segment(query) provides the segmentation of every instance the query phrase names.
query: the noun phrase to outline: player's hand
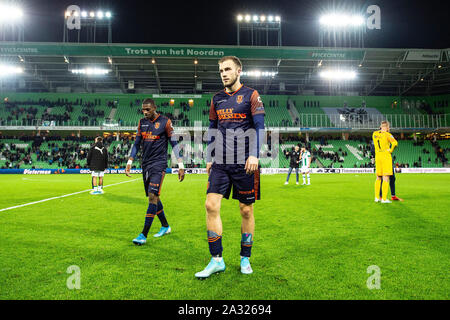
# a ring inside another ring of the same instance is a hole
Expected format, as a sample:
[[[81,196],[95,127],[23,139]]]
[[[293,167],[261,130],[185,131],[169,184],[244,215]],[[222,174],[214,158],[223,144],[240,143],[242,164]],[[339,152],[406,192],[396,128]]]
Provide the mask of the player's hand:
[[[178,178],[181,183],[184,179],[185,174],[185,170],[183,169],[179,169],[178,174]]]
[[[127,165],[125,171],[126,176],[131,177],[130,173],[131,167],[131,165]]]
[[[206,168],[208,176],[210,175],[211,167],[212,167],[212,163],[210,162],[209,162],[206,164]]]
[[[259,160],[254,156],[249,156],[247,160],[245,165],[245,169],[247,174],[252,174],[258,170],[258,166]]]
[[[375,159],[373,158],[371,158],[371,164],[375,164]]]

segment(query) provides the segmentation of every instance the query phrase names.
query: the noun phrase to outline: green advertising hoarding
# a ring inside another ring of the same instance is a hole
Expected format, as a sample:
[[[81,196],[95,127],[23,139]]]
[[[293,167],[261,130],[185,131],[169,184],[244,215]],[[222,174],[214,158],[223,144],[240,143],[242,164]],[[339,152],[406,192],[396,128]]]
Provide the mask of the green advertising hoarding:
[[[230,55],[238,56],[239,58],[272,59],[311,60],[362,60],[364,56],[364,51],[360,49],[330,49],[310,48],[288,47],[276,47],[222,46],[172,45],[123,44],[88,44],[56,43],[34,43],[0,42],[0,56],[7,56],[15,55],[34,56],[74,56],[117,57],[178,57],[201,58],[218,58]]]

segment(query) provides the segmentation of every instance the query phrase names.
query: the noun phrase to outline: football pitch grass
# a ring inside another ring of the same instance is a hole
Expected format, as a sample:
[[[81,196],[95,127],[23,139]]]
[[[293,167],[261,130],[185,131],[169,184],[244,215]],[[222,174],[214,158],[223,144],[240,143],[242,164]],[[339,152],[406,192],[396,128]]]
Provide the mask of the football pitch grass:
[[[0,212],[0,299],[158,299],[171,300],[336,299],[450,299],[450,285],[448,273],[450,263],[450,174],[401,174],[397,175],[397,194],[406,201],[389,204],[374,203],[373,189],[374,175],[366,174],[311,175],[311,186],[295,186],[295,175],[291,176],[290,185],[284,185],[285,175],[262,175],[261,180],[262,200],[255,204],[256,229],[251,261],[254,274],[242,275],[239,268],[240,236],[240,218],[237,200],[222,200],[223,242],[226,271],[202,281],[193,276],[209,263],[204,203],[207,175],[187,175],[184,182],[178,182],[176,175],[166,175],[161,196],[172,233],[161,238],[152,238],[161,226],[156,216],[146,246],[136,246],[130,241],[142,231],[147,205],[141,176],[106,175],[104,195],[90,195],[89,191]],[[1,175],[0,180],[0,209],[11,207],[90,189],[90,177],[86,175]],[[380,289],[368,290],[367,281],[374,271],[368,273],[368,266],[377,266],[381,272]],[[68,290],[67,281],[74,274],[66,272],[71,265],[80,269],[80,289]]]

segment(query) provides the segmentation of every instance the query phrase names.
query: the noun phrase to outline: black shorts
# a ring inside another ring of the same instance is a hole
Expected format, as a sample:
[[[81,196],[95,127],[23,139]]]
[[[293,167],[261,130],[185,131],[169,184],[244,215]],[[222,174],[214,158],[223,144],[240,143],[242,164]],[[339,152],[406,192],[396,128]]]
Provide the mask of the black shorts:
[[[222,164],[220,165],[213,163],[208,181],[207,193],[215,193],[223,195],[227,200],[233,188],[233,193],[232,198],[240,201],[241,203],[248,204],[254,203],[256,200],[260,200],[260,169],[254,173],[249,175],[245,170],[245,165],[230,165]]]
[[[143,178],[146,197],[150,193],[154,194],[158,196],[160,195],[162,185],[166,171],[166,168],[148,168],[143,170]]]

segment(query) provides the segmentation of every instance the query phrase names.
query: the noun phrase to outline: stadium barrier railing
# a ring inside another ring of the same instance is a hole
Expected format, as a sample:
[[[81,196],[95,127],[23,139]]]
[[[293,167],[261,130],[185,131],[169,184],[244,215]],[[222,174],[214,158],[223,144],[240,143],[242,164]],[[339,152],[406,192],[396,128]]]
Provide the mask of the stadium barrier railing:
[[[293,123],[288,121],[282,122],[273,121],[266,117],[266,127],[277,128],[285,128],[299,130],[310,128],[324,129],[374,130],[378,129],[381,122],[385,120],[389,121],[392,129],[410,130],[431,129],[438,129],[450,127],[448,121],[450,114],[435,114],[431,115],[419,114],[364,114],[360,115],[356,114],[308,114],[300,113],[297,121]],[[121,131],[130,130],[136,130],[138,123],[137,121],[128,122],[128,121],[113,122],[92,120],[90,121],[57,121],[33,119],[34,120],[4,120],[0,119],[0,128],[4,130],[17,128],[33,130],[39,129],[43,130],[47,129],[50,130],[65,129],[70,130],[74,128],[90,128],[102,130],[117,130]],[[186,128],[191,129],[200,123],[204,128],[208,126],[207,121],[193,120],[188,122],[176,120],[172,121],[174,127]]]

